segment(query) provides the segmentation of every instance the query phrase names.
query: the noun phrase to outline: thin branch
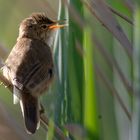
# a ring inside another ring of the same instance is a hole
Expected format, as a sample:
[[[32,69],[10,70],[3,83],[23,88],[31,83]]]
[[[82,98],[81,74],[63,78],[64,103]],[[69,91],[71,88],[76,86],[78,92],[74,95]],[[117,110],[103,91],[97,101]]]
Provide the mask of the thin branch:
[[[107,8],[108,7],[110,11],[120,17],[126,21],[130,24],[133,25],[133,21],[126,16],[117,11],[110,6],[108,4]]]
[[[60,140],[69,140],[66,136],[65,137],[61,129],[55,125],[54,128],[56,135],[62,139]],[[47,128],[49,124],[48,125],[49,120],[48,119],[44,114],[45,113],[41,114],[40,118],[42,123],[43,123],[44,126],[46,126],[46,130],[47,132]]]
[[[0,80],[4,85],[4,86],[10,90],[12,92],[13,91],[13,87],[11,83],[0,73]]]

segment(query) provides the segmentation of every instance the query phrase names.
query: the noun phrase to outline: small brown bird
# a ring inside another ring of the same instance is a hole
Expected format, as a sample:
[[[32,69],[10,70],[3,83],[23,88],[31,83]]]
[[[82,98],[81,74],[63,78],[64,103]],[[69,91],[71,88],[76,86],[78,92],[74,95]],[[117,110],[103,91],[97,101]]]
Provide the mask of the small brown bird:
[[[39,126],[40,119],[39,112],[39,96],[46,90],[47,90],[53,78],[54,72],[54,67],[52,55],[51,48],[50,48],[53,43],[53,34],[54,34],[56,30],[54,29],[60,28],[65,26],[65,24],[61,25],[60,26],[59,21],[53,21],[48,18],[47,17],[44,13],[34,13],[28,18],[27,18],[21,22],[19,30],[19,35],[17,39],[16,45],[13,48],[5,63],[5,65],[3,68],[3,75],[13,84],[13,88],[14,102],[15,103],[19,100],[20,100],[21,110],[22,110],[26,128],[28,133],[35,133],[36,130]]]

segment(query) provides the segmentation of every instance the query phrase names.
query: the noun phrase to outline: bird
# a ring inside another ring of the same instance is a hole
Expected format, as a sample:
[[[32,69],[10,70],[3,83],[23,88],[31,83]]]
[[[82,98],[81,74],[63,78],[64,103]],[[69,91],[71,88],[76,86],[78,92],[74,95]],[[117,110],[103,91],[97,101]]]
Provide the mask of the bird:
[[[5,62],[5,64],[3,68],[3,74],[6,79],[13,85],[13,100],[15,105],[19,100],[24,120],[24,122],[27,133],[32,134],[34,134],[39,127],[40,123],[40,113],[39,111],[40,107],[39,98],[49,87],[53,80],[54,74],[54,69],[53,56],[52,52],[51,47],[53,44],[54,37],[57,29],[61,28],[66,26],[66,24],[60,24],[62,20],[56,21],[51,20],[47,17],[46,13],[34,13],[29,16],[29,17],[24,19],[20,24],[19,29],[19,34],[17,38],[16,44],[15,44]]]

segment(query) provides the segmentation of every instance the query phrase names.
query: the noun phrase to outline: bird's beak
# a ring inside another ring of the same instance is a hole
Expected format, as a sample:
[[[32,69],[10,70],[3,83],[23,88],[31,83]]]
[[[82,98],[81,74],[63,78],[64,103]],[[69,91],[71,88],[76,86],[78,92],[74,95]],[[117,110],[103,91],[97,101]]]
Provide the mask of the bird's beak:
[[[55,29],[62,28],[67,26],[69,25],[63,22],[66,20],[58,20],[60,21],[55,21],[55,23],[49,26],[49,29]]]

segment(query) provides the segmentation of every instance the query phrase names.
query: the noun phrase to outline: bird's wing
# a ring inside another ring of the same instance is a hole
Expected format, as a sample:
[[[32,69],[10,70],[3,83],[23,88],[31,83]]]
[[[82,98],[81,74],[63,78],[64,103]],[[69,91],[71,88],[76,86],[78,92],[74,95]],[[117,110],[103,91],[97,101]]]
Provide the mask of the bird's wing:
[[[18,41],[16,45],[11,52],[7,60],[6,59],[6,64],[10,69],[11,75],[10,73],[12,83],[21,91],[25,89],[27,90],[31,90],[33,89],[40,84],[45,80],[49,82],[49,81],[53,75],[53,64],[52,55],[50,47],[41,41],[37,40],[33,40],[25,38],[24,38],[19,41]]]

